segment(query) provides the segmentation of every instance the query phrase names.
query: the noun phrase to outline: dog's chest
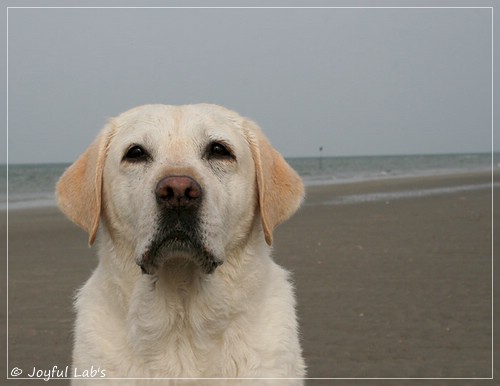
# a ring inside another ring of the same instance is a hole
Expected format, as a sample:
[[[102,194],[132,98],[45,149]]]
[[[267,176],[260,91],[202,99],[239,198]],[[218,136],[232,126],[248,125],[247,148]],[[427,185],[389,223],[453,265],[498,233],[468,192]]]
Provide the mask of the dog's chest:
[[[248,329],[244,334],[240,326],[249,326],[248,315],[223,298],[217,299],[208,291],[199,291],[195,293],[187,293],[188,288],[159,294],[157,289],[152,290],[150,286],[138,287],[133,296],[127,318],[127,336],[134,362],[140,367],[139,372],[148,371],[153,376],[183,377],[187,374],[201,377],[220,376],[238,376],[245,371],[246,364],[254,366],[253,358],[258,358],[248,339]]]

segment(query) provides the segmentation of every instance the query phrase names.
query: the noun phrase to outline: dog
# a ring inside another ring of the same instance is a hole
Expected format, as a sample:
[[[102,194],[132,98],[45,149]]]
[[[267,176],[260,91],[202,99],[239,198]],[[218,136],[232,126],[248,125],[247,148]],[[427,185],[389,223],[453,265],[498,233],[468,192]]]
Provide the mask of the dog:
[[[305,371],[295,310],[295,297],[289,273],[271,259],[273,229],[298,210],[304,196],[304,188],[300,177],[271,145],[257,124],[224,107],[208,104],[178,106],[146,105],[134,108],[110,120],[87,150],[63,173],[56,186],[58,206],[67,217],[89,234],[89,245],[97,244],[98,266],[84,286],[78,291],[75,302],[76,316],[73,358],[73,383],[89,381],[94,386],[99,378],[119,384],[143,385],[154,379],[161,379],[162,384],[179,384],[179,378],[198,378],[194,380],[184,379],[182,384],[236,385],[249,383],[263,385],[302,385]]]

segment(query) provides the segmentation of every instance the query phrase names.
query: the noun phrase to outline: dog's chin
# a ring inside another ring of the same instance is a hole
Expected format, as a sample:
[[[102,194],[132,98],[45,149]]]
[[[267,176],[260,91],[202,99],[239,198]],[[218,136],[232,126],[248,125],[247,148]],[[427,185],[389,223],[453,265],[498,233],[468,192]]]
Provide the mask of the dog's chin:
[[[203,274],[212,274],[218,266],[222,264],[222,260],[213,255],[206,247],[185,237],[175,236],[166,238],[160,242],[153,243],[140,258],[138,264],[144,274],[153,275],[161,269],[172,269],[175,267],[181,267],[189,265],[195,265]]]

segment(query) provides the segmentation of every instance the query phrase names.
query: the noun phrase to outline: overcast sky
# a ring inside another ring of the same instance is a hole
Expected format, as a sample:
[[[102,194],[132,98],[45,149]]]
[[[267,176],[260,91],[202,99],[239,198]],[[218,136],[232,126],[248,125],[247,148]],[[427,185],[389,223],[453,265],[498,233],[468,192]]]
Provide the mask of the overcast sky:
[[[180,104],[206,102],[221,104],[257,121],[276,147],[287,157],[316,156],[321,145],[326,156],[434,153],[491,152],[491,101],[492,9],[12,9],[8,10],[8,146],[10,163],[71,162],[87,147],[108,118],[137,105],[149,103]],[[1,161],[6,158],[3,146],[0,150]]]

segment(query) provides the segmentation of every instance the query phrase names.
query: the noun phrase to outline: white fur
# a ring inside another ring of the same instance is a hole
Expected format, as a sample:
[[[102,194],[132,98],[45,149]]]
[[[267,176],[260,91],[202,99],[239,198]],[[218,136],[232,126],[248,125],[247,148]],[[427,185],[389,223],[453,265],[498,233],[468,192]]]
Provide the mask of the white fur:
[[[110,384],[110,378],[139,378],[128,380],[115,380],[117,385],[145,385],[150,383],[166,385],[189,384],[238,385],[242,384],[301,385],[305,372],[298,335],[293,289],[287,272],[270,258],[271,249],[264,239],[258,202],[255,159],[250,145],[254,134],[245,127],[243,118],[228,110],[214,105],[172,106],[150,105],[134,109],[115,118],[105,130],[112,131],[103,168],[102,186],[101,221],[97,239],[99,264],[86,284],[79,290],[75,304],[77,314],[73,360],[74,371],[78,374],[93,367],[105,371],[106,379],[100,381],[93,379],[88,384]],[[205,247],[224,261],[212,274],[203,273],[194,263],[181,257],[169,260],[153,275],[142,274],[137,264],[158,224],[158,206],[155,200],[154,187],[161,178],[175,174],[191,175],[203,188],[203,203],[200,215]],[[237,158],[236,162],[214,166],[201,156],[200,151],[210,139],[223,140],[231,145]],[[146,144],[153,161],[147,164],[128,164],[121,161],[125,150],[132,143]],[[156,382],[142,378],[234,378],[194,380],[163,379]],[[252,381],[238,378],[278,378]],[[75,379],[73,383],[82,384],[87,380]]]

